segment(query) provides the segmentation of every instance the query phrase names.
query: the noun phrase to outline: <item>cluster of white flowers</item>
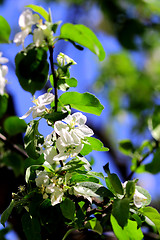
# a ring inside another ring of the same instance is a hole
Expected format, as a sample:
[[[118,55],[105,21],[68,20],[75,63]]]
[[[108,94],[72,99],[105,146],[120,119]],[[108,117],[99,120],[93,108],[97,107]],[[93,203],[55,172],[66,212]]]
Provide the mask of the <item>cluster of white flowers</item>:
[[[86,116],[79,112],[78,112],[71,115],[69,115],[64,119],[61,121],[56,121],[54,125],[54,131],[45,138],[43,146],[40,151],[40,152],[44,154],[44,158],[48,163],[53,164],[55,160],[56,161],[65,160],[69,158],[73,158],[77,156],[80,152],[82,149],[84,145],[85,138],[88,137],[92,136],[94,134],[92,130],[87,126],[85,124],[87,120]]]
[[[21,43],[24,50],[24,42],[26,37],[31,33],[32,33],[32,26],[35,25],[38,27],[34,29],[33,34],[33,40],[36,47],[40,47],[40,46],[44,47],[46,44],[46,39],[50,47],[51,46],[53,45],[53,32],[49,27],[47,24],[42,24],[42,20],[40,18],[38,14],[33,14],[31,10],[27,9],[28,10],[23,11],[19,18],[19,25],[21,29],[21,31],[16,34],[13,41],[15,42],[17,46],[21,45]]]
[[[64,186],[64,184],[62,189],[62,185],[63,179],[59,178],[58,180],[55,176],[49,176],[51,175],[47,172],[43,171],[37,171],[37,176],[35,180],[36,182],[37,187],[39,187],[40,188],[43,195],[43,199],[51,198],[51,205],[53,206],[61,202],[62,202],[62,198],[64,194],[65,191]]]
[[[4,57],[2,57],[2,52],[0,52],[0,95],[3,95],[5,91],[5,86],[7,81],[5,77],[8,72],[8,67],[5,65],[1,65],[8,62],[8,59]]]

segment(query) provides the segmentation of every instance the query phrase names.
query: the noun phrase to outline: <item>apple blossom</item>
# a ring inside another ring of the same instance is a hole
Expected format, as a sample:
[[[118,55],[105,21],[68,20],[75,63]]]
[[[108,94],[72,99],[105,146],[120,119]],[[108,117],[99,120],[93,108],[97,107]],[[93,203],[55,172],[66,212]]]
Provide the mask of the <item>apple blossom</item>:
[[[74,139],[75,144],[77,144],[81,143],[81,139],[84,139],[85,137],[89,137],[93,135],[95,133],[89,127],[85,125],[85,124],[87,120],[86,116],[81,113],[82,112],[78,112],[71,115],[68,115],[63,121],[59,121],[55,122],[54,127],[56,133],[60,136],[65,136],[63,130],[64,130],[69,133],[71,138]]]
[[[64,194],[63,189],[59,186],[57,184],[57,186],[53,183],[51,184],[46,187],[46,193],[48,194],[52,194],[50,195],[51,201],[51,205],[53,206],[61,202],[62,202],[62,198]]]
[[[57,61],[60,66],[64,66],[66,64],[70,64],[71,63],[73,65],[77,64],[73,59],[61,52],[60,52],[58,56],[57,57]]]
[[[56,136],[55,132],[53,132],[47,136],[44,140],[43,146],[40,146],[40,153],[43,153],[44,154],[44,158],[49,164],[53,164],[53,159],[57,154],[56,145],[55,147]]]
[[[36,99],[33,100],[33,103],[37,105],[36,106],[30,107],[28,112],[21,117],[20,118],[20,119],[24,119],[27,118],[32,112],[32,116],[33,118],[40,117],[47,111],[49,110],[46,108],[46,104],[47,105],[51,104],[54,100],[54,95],[51,93],[46,93],[42,95],[41,95]]]
[[[24,41],[27,36],[28,36],[32,29],[31,29],[34,24],[38,23],[39,19],[39,15],[38,14],[34,14],[28,9],[23,12],[22,13],[19,18],[19,26],[20,26],[22,31],[17,33],[14,38],[13,42],[15,42],[17,46],[21,45],[21,43],[24,49]]]
[[[144,204],[145,201],[146,203],[147,197],[145,196],[136,189],[135,188],[135,192],[133,197],[134,203],[134,205],[138,208],[142,207]]]
[[[50,179],[48,173],[44,171],[36,171],[37,177],[35,180],[36,184],[38,187],[43,187],[41,186],[45,187],[49,184],[50,180],[48,179]]]
[[[5,75],[6,75],[8,71],[8,67],[6,65],[2,65],[1,67],[0,65],[0,95],[3,95],[5,90],[5,86],[7,81],[5,77]]]

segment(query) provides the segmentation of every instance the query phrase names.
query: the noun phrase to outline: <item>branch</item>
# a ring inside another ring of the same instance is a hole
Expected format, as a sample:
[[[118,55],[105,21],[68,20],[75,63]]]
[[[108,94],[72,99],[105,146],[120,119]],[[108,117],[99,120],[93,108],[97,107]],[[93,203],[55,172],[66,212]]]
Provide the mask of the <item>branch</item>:
[[[13,151],[18,153],[23,157],[28,158],[28,156],[26,152],[17,145],[10,142],[4,135],[0,133],[0,140],[4,142],[6,146],[8,146],[9,149],[13,150]]]
[[[152,154],[154,151],[158,146],[158,142],[156,142],[155,146],[153,146],[152,150],[147,153],[139,160],[135,169],[134,168],[134,172],[133,170],[126,179],[126,180],[130,180],[138,168],[150,154]]]

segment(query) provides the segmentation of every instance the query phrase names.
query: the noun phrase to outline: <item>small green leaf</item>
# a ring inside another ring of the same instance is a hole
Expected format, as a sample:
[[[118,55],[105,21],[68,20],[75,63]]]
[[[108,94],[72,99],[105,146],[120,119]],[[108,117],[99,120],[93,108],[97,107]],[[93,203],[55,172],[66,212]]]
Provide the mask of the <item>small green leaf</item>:
[[[135,182],[133,181],[128,181],[126,185],[126,197],[132,199],[135,192]]]
[[[57,111],[57,112],[50,113],[45,115],[44,118],[52,122],[53,123],[56,121],[61,120],[67,117],[68,116],[68,112],[61,112]]]
[[[66,92],[61,95],[59,99],[60,102],[65,105],[69,104],[72,108],[79,110],[83,112],[91,113],[99,116],[104,108],[99,101],[95,96],[89,93],[83,93],[83,94],[76,92]]]
[[[5,223],[8,219],[15,205],[15,201],[13,199],[10,204],[6,210],[2,213],[1,218],[1,223],[5,228]]]
[[[4,122],[4,130],[9,134],[7,135],[13,136],[20,133],[25,132],[25,131],[27,127],[27,126],[26,122],[22,119],[20,119],[16,116],[10,116],[12,117],[8,117]]]
[[[6,94],[2,95],[0,95],[0,118],[3,117],[3,116],[7,110],[8,104],[8,95]]]
[[[157,106],[155,109],[153,114],[152,117],[149,118],[148,122],[148,126],[151,133],[154,139],[157,139],[155,140],[160,141],[160,106]]]
[[[123,154],[131,156],[134,151],[134,148],[132,142],[128,139],[124,140],[123,140],[119,142],[119,149]]]
[[[10,25],[8,23],[4,17],[0,16],[0,43],[9,43],[9,39],[11,31]]]
[[[113,230],[118,240],[142,240],[143,238],[143,234],[140,228],[138,230],[137,227],[137,223],[134,221],[128,220],[128,225],[123,228],[121,228],[117,222],[114,216],[112,214],[111,217],[111,222]]]
[[[150,219],[155,225],[160,235],[160,215],[157,210],[151,207],[145,207],[141,209],[142,214]]]
[[[25,169],[26,169],[31,166],[34,165],[42,165],[43,164],[45,160],[44,159],[44,155],[42,154],[43,155],[39,155],[41,156],[37,159],[36,160],[31,158],[27,158],[24,163],[24,165]]]
[[[117,194],[115,195],[119,194],[122,195],[124,194],[124,190],[123,189],[122,184],[117,175],[113,173],[114,174],[108,174],[108,178],[105,178],[106,182],[108,188],[112,188],[110,190],[114,193],[112,194]]]
[[[68,198],[67,198],[62,202],[61,202],[60,206],[62,213],[64,217],[73,221],[74,220],[75,208],[75,203],[71,200]]]
[[[29,92],[33,95],[37,90],[41,90],[44,86],[48,78],[48,74],[49,66],[47,59],[47,55],[46,51],[42,48],[36,48],[34,47],[20,52],[16,55],[15,59],[16,69],[16,74],[18,78],[20,84],[23,89]]]
[[[29,167],[26,169],[25,180],[27,184],[29,181],[30,180],[35,180],[36,176],[36,175],[35,171],[38,170],[44,170],[44,167],[43,167],[39,165],[33,165]]]
[[[76,185],[78,186],[82,186],[82,187],[90,189],[90,190],[95,193],[99,190],[98,189],[102,187],[102,185],[97,183],[91,182],[81,182]]]
[[[18,177],[20,175],[24,174],[24,160],[21,155],[12,151],[4,155],[3,159],[2,160],[5,165],[6,166],[7,166],[12,169],[16,177]]]
[[[39,149],[38,145],[43,143],[44,142],[44,138],[43,135],[40,134],[38,130],[39,121],[34,120],[30,122],[27,127],[26,134],[24,138],[24,145],[27,153],[29,157],[34,158],[32,159],[36,159],[40,156]]]
[[[70,23],[65,23],[67,24],[63,24],[61,28],[60,38],[65,40],[69,40],[77,43],[89,49],[98,56],[100,61],[104,60],[105,56],[105,52],[101,44],[95,34],[87,27],[83,25],[77,24],[79,25],[74,25]]]
[[[51,20],[49,18],[49,14],[43,7],[31,4],[29,5],[24,6],[28,8],[29,8],[36,12],[37,13],[38,13],[47,21]]]
[[[103,231],[103,229],[100,223],[96,218],[92,218],[92,219],[88,221],[85,225],[85,228],[90,229],[95,232],[99,234],[100,235],[102,235]]]
[[[153,174],[156,174],[160,172],[160,163],[159,159],[160,153],[160,149],[157,149],[156,152],[154,152],[153,158],[151,162],[147,164],[143,165],[142,164],[142,169],[145,171],[149,172]]]
[[[129,201],[130,203],[129,199],[125,198],[123,199],[118,199],[114,201],[112,211],[112,215],[114,216],[118,223],[122,228],[127,225],[129,216]]]
[[[109,151],[109,149],[103,146],[103,143],[99,140],[93,137],[87,137],[87,139],[91,145],[92,149],[92,150],[99,151]]]

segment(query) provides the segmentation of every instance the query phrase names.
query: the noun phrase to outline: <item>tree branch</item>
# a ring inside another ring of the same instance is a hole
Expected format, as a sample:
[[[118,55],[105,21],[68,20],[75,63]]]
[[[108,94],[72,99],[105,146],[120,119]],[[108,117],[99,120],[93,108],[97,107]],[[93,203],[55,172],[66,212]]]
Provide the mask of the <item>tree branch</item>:
[[[7,147],[15,152],[19,153],[22,157],[27,158],[28,158],[28,156],[26,152],[17,145],[10,142],[4,135],[0,133],[0,140],[4,142]]]

